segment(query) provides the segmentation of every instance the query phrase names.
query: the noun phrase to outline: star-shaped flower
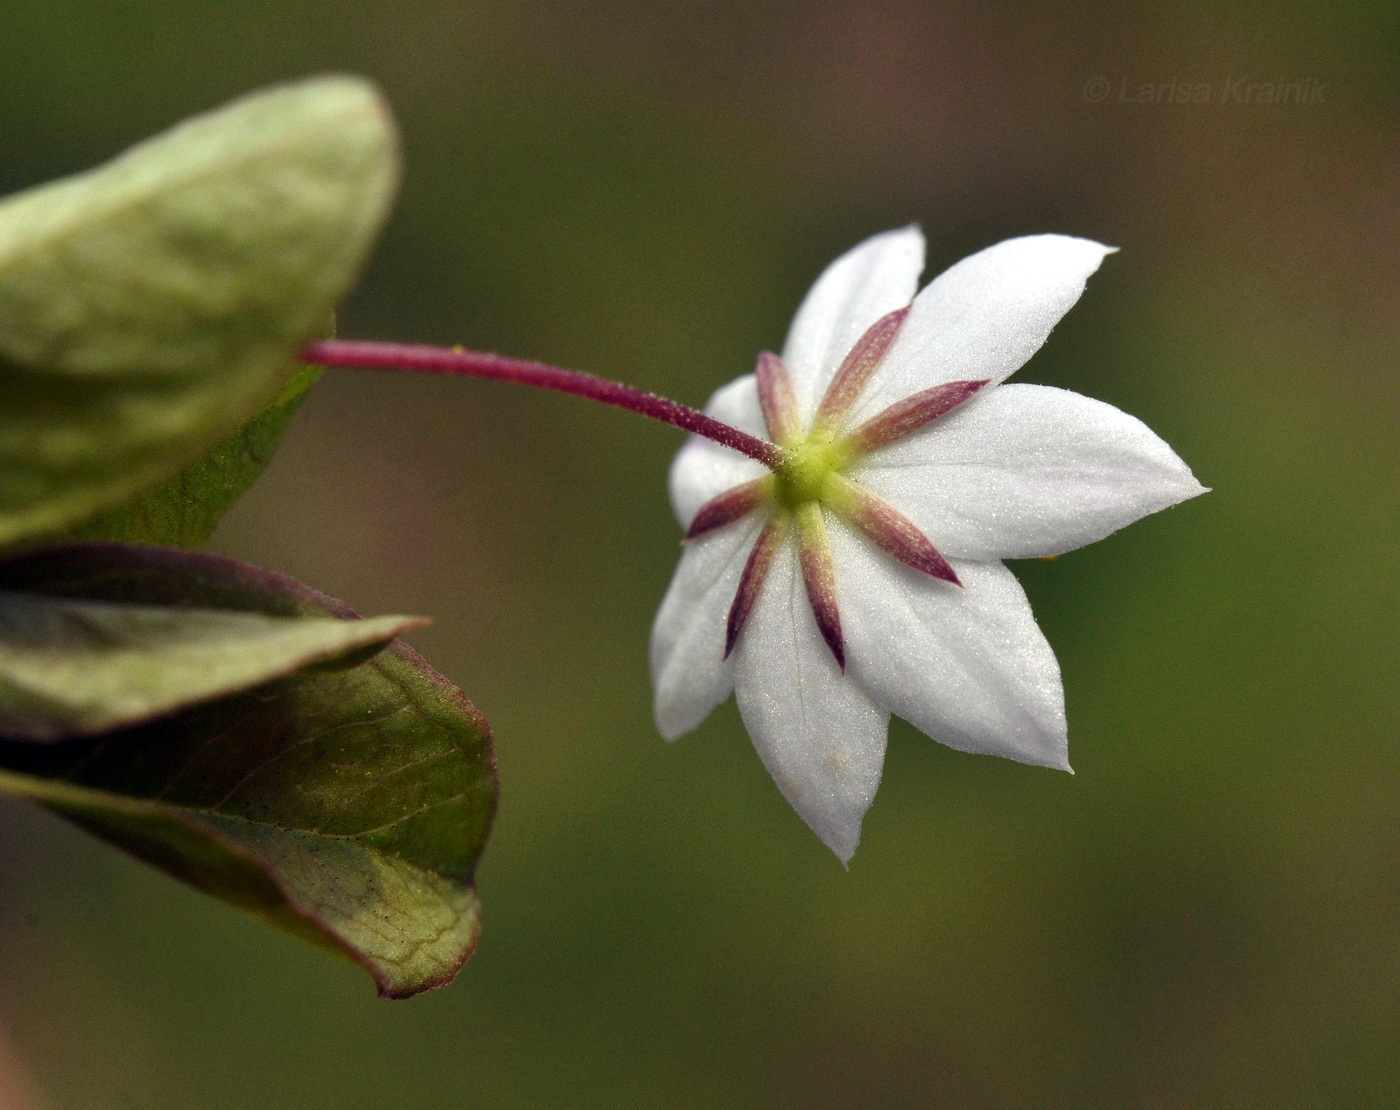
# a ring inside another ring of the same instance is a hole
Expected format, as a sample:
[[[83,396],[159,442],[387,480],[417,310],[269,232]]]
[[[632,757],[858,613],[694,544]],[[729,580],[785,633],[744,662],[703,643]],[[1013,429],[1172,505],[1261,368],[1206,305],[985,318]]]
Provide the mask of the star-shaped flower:
[[[747,730],[785,797],[843,862],[850,860],[881,775],[890,713],[954,748],[1069,770],[1060,670],[1017,581],[999,560],[1058,554],[1092,542],[1143,516],[1204,492],[1184,463],[1143,423],[1111,406],[1062,389],[1002,382],[1038,349],[1111,249],[1084,239],[1045,234],[1006,241],[963,260],[914,296],[925,253],[922,234],[910,228],[874,236],[838,259],[822,274],[796,314],[781,358],[764,352],[755,371],[716,392],[708,414],[782,447],[784,462],[774,470],[710,440],[693,437],[670,470],[671,501],[687,534],[684,554],[654,624],[651,655],[658,727],[671,740],[694,728],[733,691]]]

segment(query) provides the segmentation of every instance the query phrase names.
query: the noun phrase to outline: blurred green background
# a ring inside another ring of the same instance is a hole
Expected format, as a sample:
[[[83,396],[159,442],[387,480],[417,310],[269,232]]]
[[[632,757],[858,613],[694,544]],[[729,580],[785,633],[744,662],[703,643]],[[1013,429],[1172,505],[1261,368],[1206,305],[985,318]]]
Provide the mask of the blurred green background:
[[[1121,245],[1022,378],[1074,388],[1134,412],[1172,444],[1214,492],[1056,562],[1017,565],[1065,674],[1076,777],[948,751],[899,723],[861,848],[847,874],[777,795],[729,706],[673,747],[653,731],[645,660],[649,625],[678,553],[663,477],[680,435],[621,413],[498,384],[335,371],[317,387],[267,477],[221,527],[214,548],[297,576],[369,612],[429,612],[438,623],[410,638],[488,714],[498,737],[503,807],[480,874],[487,932],[456,985],[404,1004],[378,1002],[366,977],[120,856],[36,809],[0,802],[0,1024],[46,1110],[493,1108],[1368,1108],[1400,1105],[1400,762],[1397,697],[1400,267],[1400,8],[1384,3],[1027,4],[427,0],[391,5],[335,0],[6,0],[0,11],[0,192],[83,168],[185,115],[267,82],[323,70],[361,71],[382,83],[404,127],[408,173],[398,213],[341,324],[342,335],[468,344],[606,374],[697,404],[780,341],[796,303],[825,262],[867,234],[917,219],[930,235],[930,274],[1003,236],[1059,230]],[[1227,103],[1229,81],[1320,84],[1320,103]],[[1209,84],[1209,103],[1123,102],[1146,84]]]

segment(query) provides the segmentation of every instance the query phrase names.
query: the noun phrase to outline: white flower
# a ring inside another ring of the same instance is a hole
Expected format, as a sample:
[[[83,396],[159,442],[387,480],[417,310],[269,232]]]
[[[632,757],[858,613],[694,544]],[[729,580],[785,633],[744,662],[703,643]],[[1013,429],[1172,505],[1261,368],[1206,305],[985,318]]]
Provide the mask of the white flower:
[[[1111,248],[1083,239],[1048,234],[1008,240],[963,260],[914,296],[925,253],[921,232],[910,227],[872,237],[831,264],[806,297],[791,327],[781,360],[763,353],[756,371],[717,391],[707,413],[786,448],[787,462],[776,473],[726,447],[694,436],[678,454],[670,474],[672,504],[688,536],[683,556],[654,625],[651,658],[659,729],[670,740],[696,727],[731,691],[762,760],[797,811],[844,863],[850,859],[881,776],[889,715],[895,713],[949,747],[1069,770],[1061,672],[1018,583],[999,559],[1057,555],[1103,537],[1139,518],[1204,492],[1184,463],[1143,423],[1111,406],[1058,388],[1002,383],[1039,348]]]

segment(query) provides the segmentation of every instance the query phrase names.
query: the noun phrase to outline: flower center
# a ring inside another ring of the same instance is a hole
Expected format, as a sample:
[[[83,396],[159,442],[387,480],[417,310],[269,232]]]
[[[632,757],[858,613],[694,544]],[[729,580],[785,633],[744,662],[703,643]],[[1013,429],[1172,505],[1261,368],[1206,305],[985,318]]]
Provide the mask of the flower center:
[[[786,448],[786,460],[775,470],[777,499],[786,507],[793,510],[809,502],[822,500],[829,476],[839,472],[850,460],[849,451],[840,443],[810,439],[805,442]]]

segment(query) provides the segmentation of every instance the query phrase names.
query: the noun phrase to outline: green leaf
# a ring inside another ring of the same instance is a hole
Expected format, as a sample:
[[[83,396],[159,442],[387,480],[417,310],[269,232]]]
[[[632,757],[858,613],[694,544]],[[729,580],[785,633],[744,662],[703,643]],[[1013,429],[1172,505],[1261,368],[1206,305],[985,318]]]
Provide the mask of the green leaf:
[[[320,377],[321,368],[302,366],[281,395],[267,410],[166,482],[71,530],[65,538],[94,541],[105,540],[197,548],[208,540],[222,516],[257,479],[272,456],[311,385]]]
[[[37,800],[119,847],[202,889],[369,969],[385,997],[404,997],[450,981],[475,947],[481,921],[472,877],[494,813],[497,791],[489,727],[466,698],[404,645],[397,643],[362,666],[334,672],[304,672],[140,726],[58,745],[0,743],[0,790]],[[81,545],[35,552],[0,563],[0,589],[161,606],[189,603],[281,616],[352,616],[346,606],[281,576],[206,554],[108,545]]]
[[[101,168],[0,201],[0,435],[0,544],[61,531],[172,476],[266,409],[285,387],[299,349],[314,336],[355,277],[387,213],[397,179],[396,139],[387,111],[372,87],[358,79],[334,76],[255,94],[139,145]]]
[[[258,613],[57,598],[0,591],[0,734],[34,740],[53,740],[105,731],[255,686],[315,664],[355,654],[370,646],[381,648],[402,631],[429,623],[421,618],[391,616],[352,622],[329,617],[268,616]]]

